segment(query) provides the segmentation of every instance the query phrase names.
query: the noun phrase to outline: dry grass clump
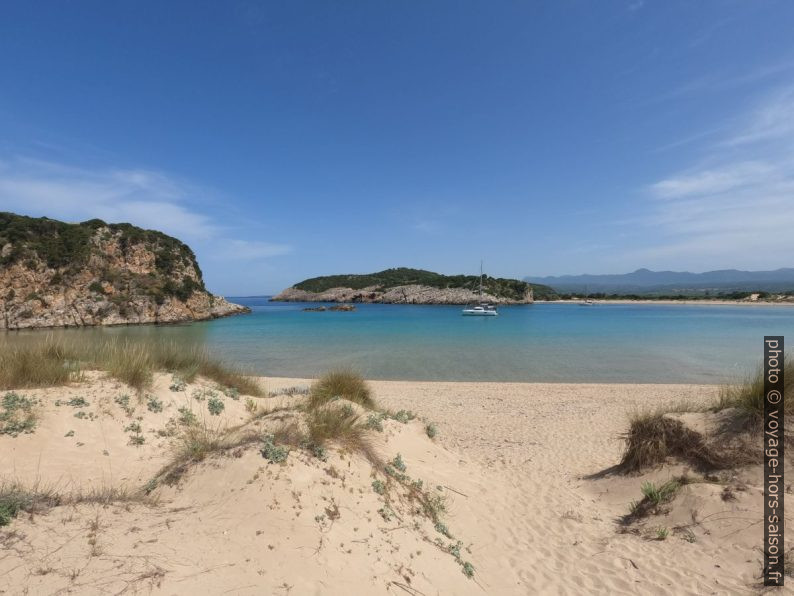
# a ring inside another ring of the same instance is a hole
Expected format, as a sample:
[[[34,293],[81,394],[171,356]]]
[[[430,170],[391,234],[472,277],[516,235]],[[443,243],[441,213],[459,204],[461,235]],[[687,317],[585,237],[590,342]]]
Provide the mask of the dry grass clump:
[[[637,413],[630,419],[629,430],[623,437],[627,444],[621,461],[618,465],[618,469],[624,472],[635,472],[664,463],[668,457],[678,457],[702,467],[711,468],[723,468],[729,463],[724,456],[706,444],[702,435],[685,427],[680,421],[665,416],[665,411],[659,410],[654,412]]]
[[[380,466],[381,462],[370,439],[371,433],[361,422],[359,417],[350,406],[339,406],[335,404],[328,404],[309,411],[306,416],[307,438],[312,446],[323,447],[329,442],[335,442],[348,451],[361,454],[374,465]]]
[[[0,388],[11,389],[60,385],[64,385],[75,379],[79,373],[74,366],[70,366],[63,346],[57,342],[49,341],[41,344],[4,345],[0,351]]]
[[[23,342],[4,346],[0,354],[0,389],[57,386],[79,379],[80,370],[89,369],[105,370],[113,377],[139,390],[150,386],[153,371],[169,371],[177,373],[186,380],[192,380],[197,374],[248,395],[262,396],[263,392],[255,380],[244,375],[241,371],[221,363],[211,357],[204,347],[197,345],[183,345],[173,342],[158,340],[134,340],[119,338],[108,338],[93,342],[86,338],[78,338],[68,341],[47,336],[44,340]]]
[[[204,426],[193,425],[187,427],[177,438],[174,445],[173,459],[155,477],[147,489],[148,493],[161,481],[168,485],[172,485],[178,482],[192,466],[215,454],[223,454],[235,449],[254,444],[261,441],[261,434],[251,429],[236,428],[225,431],[221,431]]]
[[[154,502],[141,490],[132,490],[122,487],[100,487],[78,492],[60,493],[55,487],[44,487],[38,484],[29,488],[17,482],[6,482],[0,485],[0,526],[8,525],[20,513],[36,514],[45,512],[50,508],[63,505],[92,504],[108,505],[112,503],[133,502],[148,504]]]
[[[760,369],[742,382],[727,386],[722,389],[717,409],[737,408],[747,417],[747,421],[750,426],[757,426],[763,418],[764,406],[764,386],[763,369]],[[784,379],[784,396],[794,396],[794,360],[789,358],[785,361],[783,369]],[[794,399],[784,399],[784,415],[794,414]]]
[[[375,402],[373,398],[371,389],[360,375],[352,371],[343,369],[326,373],[311,386],[308,404],[309,408],[313,409],[318,407],[334,398],[342,398],[358,404],[369,409],[375,408]]]

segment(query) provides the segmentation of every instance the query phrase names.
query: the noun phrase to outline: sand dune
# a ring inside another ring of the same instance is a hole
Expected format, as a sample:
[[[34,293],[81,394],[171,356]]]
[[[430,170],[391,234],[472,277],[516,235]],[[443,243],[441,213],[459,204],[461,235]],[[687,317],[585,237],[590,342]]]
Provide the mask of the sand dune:
[[[681,470],[666,467],[643,476],[586,478],[618,462],[629,413],[636,408],[687,399],[696,403],[714,399],[715,387],[683,385],[601,385],[371,382],[378,402],[386,408],[415,410],[422,418],[405,423],[384,419],[384,433],[375,433],[376,449],[386,461],[400,454],[408,476],[447,501],[444,520],[452,539],[440,534],[409,499],[394,498],[384,516],[384,499],[372,489],[373,469],[364,458],[331,450],[326,462],[295,449],[284,464],[269,464],[255,448],[243,448],[195,465],[177,485],[156,488],[157,504],[84,504],[56,507],[41,515],[21,516],[1,530],[0,591],[7,593],[74,593],[341,594],[694,594],[755,593],[760,572],[759,478],[744,477],[745,492],[727,502],[714,493],[723,487],[712,484],[688,485],[663,523],[673,528],[695,509],[715,522],[696,525],[693,537],[675,534],[663,541],[648,539],[656,521],[622,534],[616,521],[640,495],[640,484],[647,478],[665,479]],[[169,458],[168,420],[185,406],[214,426],[238,425],[248,420],[244,397],[225,400],[222,415],[208,416],[205,402],[191,397],[201,386],[171,392],[169,375],[157,375],[151,394],[164,405],[161,413],[137,405],[144,445],[130,445],[129,417],[115,398],[125,393],[125,387],[97,376],[69,388],[23,391],[46,402],[35,434],[0,438],[0,462],[4,479],[57,485],[60,489],[114,485],[139,486],[151,479]],[[75,407],[53,404],[84,396],[95,419],[74,418]],[[309,383],[300,379],[263,379],[270,390]],[[298,401],[300,397],[258,398],[259,403]],[[432,420],[439,435],[432,441],[424,430]],[[475,569],[471,580],[463,572],[463,561]]]

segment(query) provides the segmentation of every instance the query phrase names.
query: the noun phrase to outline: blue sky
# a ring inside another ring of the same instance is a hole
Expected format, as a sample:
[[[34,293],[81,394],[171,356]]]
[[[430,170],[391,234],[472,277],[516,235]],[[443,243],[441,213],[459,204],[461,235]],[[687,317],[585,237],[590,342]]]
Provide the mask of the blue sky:
[[[741,1],[379,2],[362,0],[345,2],[27,2],[5,1],[0,8],[0,209],[75,221],[97,217],[160,229],[187,241],[196,251],[210,289],[230,295],[271,293],[309,276],[410,266],[450,273],[476,272],[482,257],[490,274],[505,276],[624,272],[641,267],[698,271],[730,267],[762,269],[794,265],[794,2]]]

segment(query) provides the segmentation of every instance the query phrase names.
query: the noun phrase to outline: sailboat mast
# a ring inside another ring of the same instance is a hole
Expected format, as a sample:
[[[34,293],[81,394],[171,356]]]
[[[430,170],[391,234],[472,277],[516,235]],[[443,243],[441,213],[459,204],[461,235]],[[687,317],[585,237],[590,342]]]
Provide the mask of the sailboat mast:
[[[479,292],[480,302],[482,302],[482,287],[483,267],[483,262],[481,259],[480,283],[479,284]]]

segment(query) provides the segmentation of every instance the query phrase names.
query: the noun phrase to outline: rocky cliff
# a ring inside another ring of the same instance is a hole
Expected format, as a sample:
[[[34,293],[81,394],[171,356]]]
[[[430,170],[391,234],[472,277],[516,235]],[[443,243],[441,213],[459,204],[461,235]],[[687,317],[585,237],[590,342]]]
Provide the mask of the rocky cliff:
[[[73,225],[45,218],[32,218],[0,212],[0,329],[177,322],[215,318],[250,311],[245,307],[230,303],[206,290],[196,258],[188,246],[176,239],[156,231],[146,230],[126,224],[108,224],[98,219]]]
[[[404,268],[399,268],[366,275],[339,275],[314,278],[303,281],[283,291],[272,299],[276,301],[340,302],[400,303],[407,304],[464,304],[479,301],[479,276],[447,276],[428,271]],[[525,304],[533,302],[535,298],[546,299],[556,298],[556,294],[549,287],[516,280],[483,276],[483,299],[498,304]]]

